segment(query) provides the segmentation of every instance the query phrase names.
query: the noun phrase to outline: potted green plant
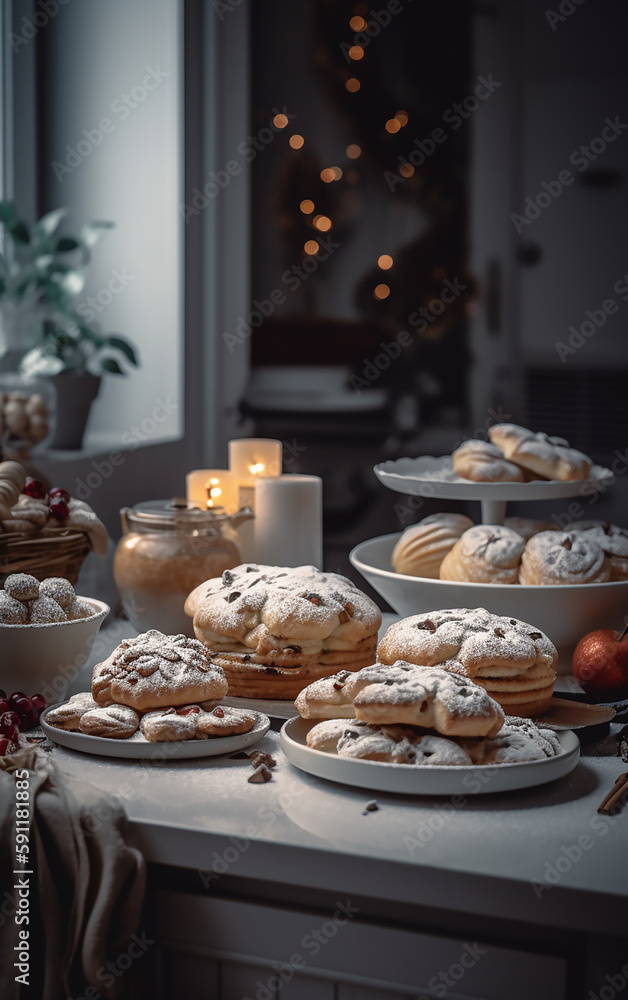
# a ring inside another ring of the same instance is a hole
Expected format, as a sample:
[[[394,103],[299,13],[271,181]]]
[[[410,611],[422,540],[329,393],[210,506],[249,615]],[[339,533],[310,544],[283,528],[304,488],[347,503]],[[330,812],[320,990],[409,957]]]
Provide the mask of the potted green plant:
[[[106,334],[95,324],[87,322],[75,308],[76,299],[84,287],[92,249],[102,234],[114,226],[112,222],[96,221],[84,225],[79,236],[59,235],[57,230],[68,209],[60,208],[46,214],[31,227],[19,217],[12,202],[2,201],[0,205],[0,223],[3,229],[3,252],[0,256],[0,371],[15,370],[26,376],[47,376],[55,386],[57,397],[56,433],[50,446],[61,448],[80,448],[90,407],[98,393],[102,374],[125,375],[125,365],[138,366],[136,351],[127,340],[117,335]]]

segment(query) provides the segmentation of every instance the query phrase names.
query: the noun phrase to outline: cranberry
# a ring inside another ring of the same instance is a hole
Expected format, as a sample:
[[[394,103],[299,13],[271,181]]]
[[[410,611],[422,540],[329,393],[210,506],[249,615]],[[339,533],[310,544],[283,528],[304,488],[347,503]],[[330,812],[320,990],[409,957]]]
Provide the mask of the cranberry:
[[[14,742],[7,738],[0,738],[0,756],[5,756],[9,754],[14,752],[17,748]]]
[[[44,500],[47,494],[41,482],[30,477],[26,479],[26,483],[22,491],[22,493],[34,498]]]
[[[11,710],[11,706],[9,704],[8,700],[2,699],[0,702],[0,715],[4,714],[3,713]]]
[[[70,513],[68,505],[63,499],[62,497],[56,497],[50,500],[50,512],[52,516],[60,520],[66,520],[69,516]]]
[[[66,504],[70,502],[70,493],[66,489],[59,487],[54,487],[50,490],[50,494],[51,499],[55,498],[59,498],[63,500]]]
[[[11,738],[19,731],[21,722],[20,718],[13,712],[5,712],[0,718],[0,735]]]
[[[23,716],[21,722],[21,731],[27,731],[37,726],[39,721],[38,714],[31,710]]]
[[[194,705],[186,706],[176,709],[177,714],[181,715],[198,714],[201,712],[200,706]]]
[[[11,710],[15,710],[15,704],[18,699],[26,698],[25,692],[16,691],[11,694],[8,699],[9,704]]]
[[[42,713],[46,706],[46,699],[39,693],[32,695],[30,700],[33,711],[37,714],[38,718],[41,713]]]

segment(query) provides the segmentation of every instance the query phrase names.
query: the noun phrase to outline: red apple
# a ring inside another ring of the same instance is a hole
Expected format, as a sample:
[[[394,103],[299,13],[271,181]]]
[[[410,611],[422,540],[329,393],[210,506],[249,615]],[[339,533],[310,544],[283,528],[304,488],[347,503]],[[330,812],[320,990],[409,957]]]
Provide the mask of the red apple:
[[[628,632],[621,633],[608,629],[600,629],[584,636],[578,643],[574,651],[572,662],[572,672],[586,691],[598,691],[619,690],[628,687]]]

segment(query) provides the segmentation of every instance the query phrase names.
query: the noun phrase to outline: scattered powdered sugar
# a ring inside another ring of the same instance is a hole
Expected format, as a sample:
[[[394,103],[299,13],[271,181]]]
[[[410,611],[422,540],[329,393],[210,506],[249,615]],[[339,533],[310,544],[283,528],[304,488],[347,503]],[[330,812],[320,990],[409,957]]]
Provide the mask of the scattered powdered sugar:
[[[468,529],[461,537],[458,543],[458,548],[463,558],[479,559],[493,566],[504,568],[517,567],[525,546],[525,542],[517,532],[504,526],[481,524]]]
[[[469,756],[474,764],[500,764],[539,760],[554,757],[563,752],[560,742],[552,730],[539,728],[532,720],[508,716],[501,730],[494,739],[471,740],[465,739],[458,740]]]

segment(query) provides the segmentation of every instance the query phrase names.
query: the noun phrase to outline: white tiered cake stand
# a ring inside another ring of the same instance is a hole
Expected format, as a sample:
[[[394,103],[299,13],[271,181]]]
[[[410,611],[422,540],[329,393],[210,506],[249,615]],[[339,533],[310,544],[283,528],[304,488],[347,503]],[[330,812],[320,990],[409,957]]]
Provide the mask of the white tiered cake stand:
[[[481,502],[483,524],[504,524],[506,505],[509,500],[545,500],[565,498],[578,495],[589,496],[608,487],[615,480],[611,470],[594,465],[587,481],[559,481],[537,480],[529,482],[511,482],[491,483],[470,481],[460,477],[453,471],[451,455],[438,457],[426,456],[415,458],[402,458],[377,464],[373,470],[382,484],[396,492],[428,498],[476,500]]]

